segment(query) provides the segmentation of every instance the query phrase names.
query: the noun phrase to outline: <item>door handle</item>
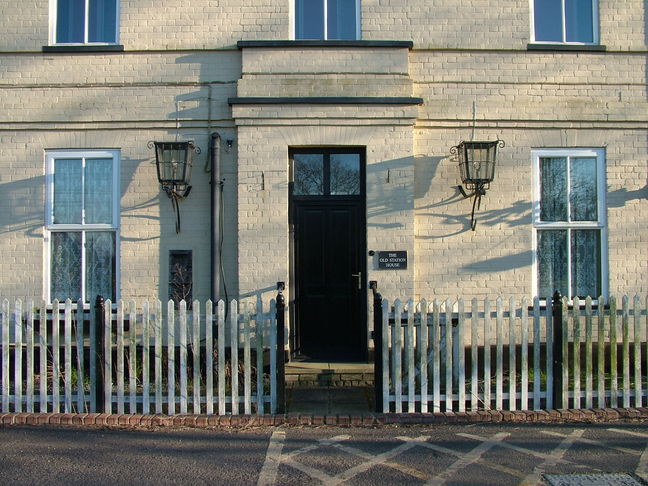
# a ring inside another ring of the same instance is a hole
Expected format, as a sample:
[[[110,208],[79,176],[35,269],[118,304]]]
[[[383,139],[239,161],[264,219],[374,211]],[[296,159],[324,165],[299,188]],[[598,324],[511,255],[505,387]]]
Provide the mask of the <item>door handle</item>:
[[[362,272],[358,272],[357,274],[353,274],[350,276],[355,277],[359,278],[358,279],[358,290],[362,290]]]

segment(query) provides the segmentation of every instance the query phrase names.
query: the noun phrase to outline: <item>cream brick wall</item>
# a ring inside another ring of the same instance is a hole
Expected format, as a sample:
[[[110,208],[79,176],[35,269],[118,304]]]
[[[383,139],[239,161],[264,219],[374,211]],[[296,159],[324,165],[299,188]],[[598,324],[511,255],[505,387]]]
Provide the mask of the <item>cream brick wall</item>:
[[[228,297],[273,294],[275,282],[288,279],[288,146],[367,146],[367,250],[406,249],[411,265],[407,272],[377,271],[375,261],[368,257],[369,279],[378,280],[384,295],[426,297],[530,294],[532,286],[531,149],[547,147],[602,147],[606,148],[610,292],[614,294],[648,292],[648,117],[645,13],[643,2],[600,0],[601,42],[609,49],[606,53],[529,51],[529,1],[523,0],[497,2],[374,0],[362,0],[363,39],[414,40],[414,49],[356,48],[235,48],[237,40],[289,39],[291,2],[235,0],[175,2],[121,1],[120,31],[125,53],[44,54],[39,51],[48,42],[49,4],[43,1],[0,2],[0,162],[5,170],[0,173],[0,251],[6,264],[0,268],[0,295],[41,298],[43,282],[44,150],[68,148],[115,148],[121,150],[121,288],[123,298],[167,298],[168,250],[193,249],[195,297],[205,299],[209,292],[209,183],[201,169],[207,158],[208,135],[215,131],[235,143],[230,153],[222,152],[226,230],[224,260]],[[505,140],[494,184],[481,204],[476,233],[469,230],[470,201],[457,197],[458,170],[448,157],[450,147],[471,136],[474,103],[477,138]],[[147,141],[175,137],[177,124],[181,139],[194,139],[203,152],[196,161],[192,195],[181,203],[182,233],[176,236],[171,204],[158,187]],[[420,96],[424,105],[228,105],[231,96]]]
[[[3,197],[0,225],[2,232],[0,239],[0,251],[7,256],[0,270],[3,283],[1,293],[3,299],[17,297],[39,299],[43,297],[44,270],[43,266],[44,244],[43,240],[44,208],[44,154],[46,149],[86,148],[93,149],[98,147],[119,149],[121,158],[119,195],[120,201],[120,253],[121,297],[127,299],[166,299],[168,294],[168,255],[170,250],[193,250],[194,297],[203,300],[209,298],[210,278],[209,268],[210,250],[209,176],[203,173],[208,143],[207,134],[181,132],[181,139],[193,138],[204,153],[195,160],[193,187],[190,197],[180,203],[182,230],[180,234],[175,234],[175,220],[170,200],[159,189],[153,155],[146,145],[149,140],[169,138],[169,131],[150,130],[118,131],[52,132],[2,135],[0,154],[4,165],[9,162],[12,170],[0,181]],[[233,260],[232,213],[235,213],[233,191],[236,186],[232,155],[224,153],[222,176],[226,178],[225,187],[226,229],[228,233],[224,255],[228,262]],[[231,289],[236,289],[235,266],[226,264],[227,281]],[[223,138],[232,137],[231,132],[223,131]]]
[[[417,240],[417,292],[421,297],[440,296],[532,295],[533,291],[532,169],[531,152],[533,148],[565,147],[606,148],[609,261],[608,285],[611,294],[645,293],[648,288],[646,269],[648,258],[646,207],[648,203],[648,168],[646,152],[648,117],[646,98],[646,55],[615,53],[600,54],[485,52],[429,52],[414,50],[410,56],[415,95],[423,97],[415,138],[417,161],[416,216]],[[476,124],[476,139],[505,140],[507,147],[500,151],[496,179],[477,213],[478,225],[475,233],[469,227],[471,201],[463,199],[454,188],[460,183],[458,169],[449,156],[450,147],[471,137],[474,115]]]
[[[367,147],[367,247],[374,250],[407,250],[410,256],[409,271],[378,271],[375,259],[367,255],[369,278],[385,282],[385,287],[392,293],[397,292],[407,295],[413,291],[413,272],[415,265],[413,240],[414,222],[411,199],[414,170],[412,154],[412,136],[410,128],[386,128],[369,124],[361,126],[322,126],[304,127],[293,120],[277,127],[257,126],[243,126],[239,128],[239,191],[238,195],[239,215],[239,281],[241,297],[253,296],[261,292],[273,297],[276,281],[289,281],[288,182],[288,148],[293,147],[316,146],[354,146]],[[389,170],[391,182],[387,182]]]
[[[168,298],[168,256],[170,250],[193,250],[194,297],[204,300],[210,296],[210,196],[209,175],[204,172],[210,133],[218,131],[224,140],[236,138],[227,98],[236,94],[236,80],[240,75],[240,53],[224,51],[219,53],[153,53],[149,55],[112,55],[98,54],[41,56],[29,54],[5,57],[0,94],[4,116],[0,119],[0,162],[11,169],[1,180],[6,210],[0,214],[1,233],[0,248],[12,264],[0,269],[3,297],[42,298],[45,269],[43,244],[45,150],[117,148],[121,152],[120,215],[120,256],[121,296],[125,298]],[[180,140],[193,139],[203,152],[195,160],[193,189],[189,198],[181,202],[182,232],[176,236],[171,202],[159,188],[152,151],[147,148],[148,140],[175,140],[176,134]],[[235,262],[236,176],[234,152],[223,151],[221,172],[224,179],[225,236],[224,265],[228,289],[235,297],[238,285]]]
[[[292,1],[288,0],[194,0],[182,2],[152,2],[148,0],[120,0],[120,42],[128,50],[203,49],[232,49],[238,40],[285,40],[291,38]],[[362,39],[413,40],[418,48],[431,49],[445,48],[498,49],[525,49],[530,40],[530,0],[502,0],[497,2],[466,0],[440,0],[433,2],[402,0],[361,0]],[[33,0],[17,3],[4,0],[0,5],[0,51],[39,51],[49,43],[49,0]],[[646,26],[643,1],[639,0],[599,0],[601,43],[614,51],[646,50]]]
[[[380,39],[413,40],[417,48],[428,49],[451,48],[466,49],[525,49],[530,40],[530,14],[531,2],[526,0],[506,0],[495,2],[467,0],[445,0],[431,3],[402,0],[366,0],[362,2],[363,39]],[[643,1],[637,0],[618,2],[611,0],[599,0],[600,42],[611,50],[625,51],[630,50],[646,50],[646,26]]]
[[[648,259],[647,231],[648,171],[645,161],[637,161],[637,147],[646,144],[646,130],[520,130],[514,129],[478,130],[478,139],[504,139],[508,145],[499,151],[496,177],[476,214],[478,227],[473,233],[470,229],[471,201],[460,196],[455,187],[460,183],[458,167],[447,150],[434,150],[460,141],[458,135],[467,140],[470,135],[468,130],[427,129],[416,132],[417,153],[427,153],[416,161],[416,216],[417,296],[431,298],[479,297],[509,295],[533,297],[533,232],[531,214],[533,195],[532,148],[557,147],[606,147],[607,208],[609,257],[608,263],[610,295],[646,293],[648,289],[647,267]]]

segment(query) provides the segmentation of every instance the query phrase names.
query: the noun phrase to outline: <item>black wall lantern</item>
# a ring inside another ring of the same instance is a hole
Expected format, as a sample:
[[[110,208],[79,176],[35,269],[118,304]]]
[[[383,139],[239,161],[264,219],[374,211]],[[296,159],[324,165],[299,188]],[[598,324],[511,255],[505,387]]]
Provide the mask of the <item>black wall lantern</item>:
[[[463,141],[458,145],[451,148],[450,152],[458,157],[461,178],[462,182],[470,192],[467,192],[460,184],[459,189],[464,198],[474,197],[471,217],[471,229],[474,231],[476,227],[475,212],[475,208],[479,209],[481,201],[481,197],[485,195],[488,188],[494,178],[497,152],[497,148],[503,148],[506,144],[501,140],[494,141]]]
[[[194,145],[193,141],[179,142],[157,142],[153,141],[148,143],[149,148],[155,148],[156,162],[158,180],[162,188],[171,200],[176,214],[176,233],[180,233],[180,216],[179,212],[178,201],[188,196],[192,187],[189,185],[191,174],[193,153],[200,153],[200,149]]]

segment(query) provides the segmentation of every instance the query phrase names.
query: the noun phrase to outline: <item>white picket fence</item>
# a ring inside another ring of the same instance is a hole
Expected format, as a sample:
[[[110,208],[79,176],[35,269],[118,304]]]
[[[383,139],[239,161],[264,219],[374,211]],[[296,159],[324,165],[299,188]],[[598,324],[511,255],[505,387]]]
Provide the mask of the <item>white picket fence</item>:
[[[162,302],[145,302],[138,308],[134,302],[105,302],[104,319],[111,326],[104,326],[103,348],[98,350],[97,321],[94,309],[83,311],[83,303],[55,302],[50,306],[17,300],[11,309],[8,300],[2,303],[0,344],[1,358],[1,411],[7,412],[92,412],[178,414],[252,414],[275,413],[277,408],[277,333],[275,300],[271,301],[266,311],[259,299],[256,304],[245,303],[240,310],[237,301],[231,301],[228,310],[222,300],[215,306],[208,300],[202,310],[200,302],[194,301],[189,312],[183,300],[176,311],[173,301],[167,304],[164,314]],[[103,403],[97,403],[97,387],[104,390],[99,396]]]
[[[423,300],[418,303],[382,300],[382,380],[381,387],[383,412],[430,412],[451,411],[568,409],[641,406],[647,404],[648,388],[646,369],[648,357],[647,318],[648,299],[623,297],[620,309],[615,298],[609,298],[609,306],[595,306],[591,299],[570,303],[563,299],[561,345],[556,351],[552,329],[552,304],[550,298],[545,307],[539,300],[522,299],[519,306],[511,297],[506,308],[503,298],[480,301],[472,299],[469,310],[463,299],[429,303]],[[554,358],[560,358],[559,376],[554,375]]]

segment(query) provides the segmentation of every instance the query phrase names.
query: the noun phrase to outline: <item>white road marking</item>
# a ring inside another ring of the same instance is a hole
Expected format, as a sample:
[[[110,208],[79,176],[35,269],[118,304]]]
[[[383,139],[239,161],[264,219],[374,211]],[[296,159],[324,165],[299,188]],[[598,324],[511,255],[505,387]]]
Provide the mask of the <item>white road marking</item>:
[[[560,463],[569,464],[575,464],[571,461],[561,459],[557,459],[549,453],[545,453],[522,447],[509,443],[503,442],[498,445],[501,447],[513,450],[522,453],[527,454],[541,459],[548,460],[546,459],[556,460]],[[459,433],[456,435],[463,437],[482,441],[487,439],[481,436],[472,434],[463,433]]]
[[[296,457],[300,455],[317,449],[323,446],[332,446],[341,441],[347,440],[352,437],[349,435],[339,435],[328,439],[319,439],[315,443],[284,455],[280,457],[279,462],[285,464],[306,474],[312,478],[318,480],[327,485],[335,481],[335,477],[327,474],[320,470],[311,467],[301,463],[296,460]]]
[[[340,435],[325,439],[318,439],[311,444],[288,453],[283,453],[285,431],[275,431],[271,436],[265,461],[258,482],[258,486],[272,486],[276,485],[279,466],[284,464],[303,473],[326,486],[336,486],[346,482],[376,466],[381,465],[392,468],[412,477],[427,481],[427,485],[438,486],[457,476],[461,470],[475,463],[523,479],[520,484],[524,486],[536,485],[542,483],[542,475],[559,464],[566,464],[578,468],[587,467],[564,458],[565,453],[576,443],[594,445],[619,451],[625,454],[641,455],[635,474],[643,478],[648,478],[648,444],[643,452],[626,448],[607,445],[583,437],[585,430],[577,429],[568,434],[564,434],[545,430],[540,433],[561,438],[559,444],[549,453],[519,446],[504,441],[512,434],[501,432],[490,437],[458,432],[456,436],[474,440],[479,443],[471,450],[465,453],[433,443],[430,436],[408,437],[400,436],[394,438],[402,442],[391,449],[375,456],[344,442],[351,439],[351,435]],[[435,477],[399,463],[394,458],[414,447],[422,447],[454,457],[455,461]],[[330,474],[315,467],[304,464],[299,460],[299,456],[327,446],[332,447],[361,460],[360,464],[336,474]],[[501,447],[532,456],[542,461],[530,474],[497,464],[482,458],[486,452],[495,447]],[[648,434],[618,429],[607,429],[612,432],[622,433],[648,439]],[[600,470],[589,467],[593,472]]]
[[[275,430],[270,438],[265,460],[257,484],[259,486],[275,486],[278,469],[281,462],[281,455],[285,438],[285,431],[281,430]]]
[[[484,441],[468,453],[465,454],[447,468],[439,475],[429,480],[426,484],[426,486],[438,486],[443,484],[454,474],[460,470],[478,461],[484,453],[501,443],[501,441],[510,435],[509,433],[500,432],[496,434],[490,439]]]
[[[388,451],[372,457],[366,462],[345,471],[335,477],[335,481],[328,483],[324,483],[328,486],[336,485],[344,482],[368,470],[372,467],[378,465],[384,465],[392,458],[426,441],[430,437],[422,436],[423,437],[411,438],[397,437],[398,440],[404,440],[405,442]]]
[[[594,440],[585,438],[579,438],[575,441],[591,445],[614,450],[625,454],[638,455],[641,454],[635,450],[630,449],[606,444],[599,441]],[[566,435],[555,432],[543,431],[542,433],[549,435],[560,437],[566,437]]]
[[[285,458],[291,458],[298,455],[311,451],[323,446],[329,446],[334,445],[339,442],[350,439],[352,437],[349,435],[339,435],[328,439],[318,439],[315,443],[310,445],[294,451],[283,456]]]
[[[648,481],[648,443],[647,441],[646,446],[641,454],[637,467],[635,471],[635,474],[645,481]],[[607,429],[610,431],[648,439],[648,434],[633,431],[629,431],[621,429]]]
[[[541,483],[542,479],[542,475],[547,469],[556,465],[561,462],[564,455],[573,444],[582,437],[584,430],[578,429],[567,435],[563,435],[563,439],[553,451],[548,456],[544,462],[534,467],[533,472],[527,476],[521,484],[521,486],[534,486]],[[552,436],[553,433],[542,431]]]
[[[427,480],[428,476],[417,470],[407,466],[395,462],[387,461],[382,463],[382,465],[386,466],[422,480]],[[333,446],[349,454],[355,455],[365,460],[370,461],[374,459],[374,455],[342,443],[338,443]],[[399,437],[398,439],[403,439]]]

